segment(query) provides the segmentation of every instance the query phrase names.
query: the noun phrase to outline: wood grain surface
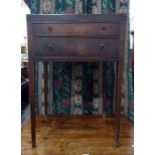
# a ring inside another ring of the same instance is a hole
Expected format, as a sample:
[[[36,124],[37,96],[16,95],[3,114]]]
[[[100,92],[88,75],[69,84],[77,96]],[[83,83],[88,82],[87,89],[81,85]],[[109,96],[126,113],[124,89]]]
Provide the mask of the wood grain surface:
[[[81,155],[85,154],[94,155],[133,155],[133,146],[132,148],[133,142],[133,124],[131,123],[124,117],[121,118],[120,147],[114,147],[114,130],[115,120],[113,116],[104,117],[100,115],[94,116],[70,116],[48,116],[48,120],[45,116],[36,116],[37,122],[36,135],[37,147],[32,149],[31,141],[30,118],[22,125],[22,140],[21,151],[22,155]]]

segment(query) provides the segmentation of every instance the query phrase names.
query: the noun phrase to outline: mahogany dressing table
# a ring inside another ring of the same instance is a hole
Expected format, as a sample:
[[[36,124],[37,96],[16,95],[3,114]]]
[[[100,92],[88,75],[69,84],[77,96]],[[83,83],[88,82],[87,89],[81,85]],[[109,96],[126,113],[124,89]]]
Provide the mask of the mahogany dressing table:
[[[45,114],[47,114],[48,102],[47,98],[48,90],[48,70],[47,66],[49,61],[54,62],[58,62],[65,61],[63,62],[74,61],[112,61],[116,62],[117,66],[115,94],[116,103],[115,114],[115,145],[119,146],[120,119],[121,88],[122,83],[123,71],[124,56],[125,42],[125,38],[126,16],[121,14],[103,15],[91,15],[27,15],[28,39],[29,68],[29,98],[31,109],[31,125],[32,147],[36,147],[36,128],[35,105],[35,61],[44,61],[44,72],[45,104]]]

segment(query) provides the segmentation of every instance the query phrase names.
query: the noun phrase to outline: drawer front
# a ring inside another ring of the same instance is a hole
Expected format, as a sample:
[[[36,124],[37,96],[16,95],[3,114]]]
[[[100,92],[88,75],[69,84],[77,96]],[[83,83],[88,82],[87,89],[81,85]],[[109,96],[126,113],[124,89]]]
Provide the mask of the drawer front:
[[[118,40],[116,39],[110,39],[92,38],[37,38],[32,41],[34,41],[33,48],[33,55],[36,56],[44,56],[63,57],[106,57],[113,57],[118,56]]]
[[[119,23],[73,23],[75,24],[67,23],[62,23],[60,24],[56,23],[50,24],[44,23],[45,24],[38,23],[40,24],[33,24],[33,34],[36,35],[71,35],[69,36],[74,35],[118,35],[119,33]]]

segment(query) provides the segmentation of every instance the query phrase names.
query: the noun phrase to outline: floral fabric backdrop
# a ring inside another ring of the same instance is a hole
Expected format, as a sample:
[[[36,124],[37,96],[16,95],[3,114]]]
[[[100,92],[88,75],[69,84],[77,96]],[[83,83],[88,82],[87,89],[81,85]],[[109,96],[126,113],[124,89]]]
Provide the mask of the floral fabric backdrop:
[[[115,102],[113,98],[114,94],[115,70],[115,63],[99,62],[86,62],[52,63],[51,62],[48,64],[49,78],[49,94],[48,99],[49,103],[48,108],[48,112],[51,114],[113,114],[115,110]],[[103,14],[124,13],[129,15],[129,0],[30,0],[26,0],[30,7],[32,14],[75,14],[80,14],[84,13],[93,14]],[[132,79],[132,68],[129,63],[130,58],[129,41],[129,19],[127,23],[126,42],[125,59],[124,75],[123,80],[124,78],[122,97],[122,112],[133,122],[133,94]],[[43,62],[37,62],[36,65],[36,103],[36,112],[39,114],[44,114],[44,81],[43,77],[44,73]]]

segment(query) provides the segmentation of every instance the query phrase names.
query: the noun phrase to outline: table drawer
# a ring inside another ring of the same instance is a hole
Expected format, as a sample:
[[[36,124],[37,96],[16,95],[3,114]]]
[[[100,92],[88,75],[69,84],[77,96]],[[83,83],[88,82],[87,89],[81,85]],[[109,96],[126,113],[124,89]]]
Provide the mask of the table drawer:
[[[103,57],[101,56],[108,57],[113,57],[118,56],[118,40],[116,39],[110,39],[92,38],[37,38],[33,40],[33,55],[36,56],[51,56],[58,57],[56,56],[67,57]]]
[[[38,23],[40,24],[35,23],[34,25],[33,23],[33,34],[36,35],[65,35],[69,36],[74,35],[118,35],[119,33],[119,23],[73,23],[75,24],[69,23],[60,23],[62,24],[55,23],[49,24],[51,23],[42,23],[44,24]]]

